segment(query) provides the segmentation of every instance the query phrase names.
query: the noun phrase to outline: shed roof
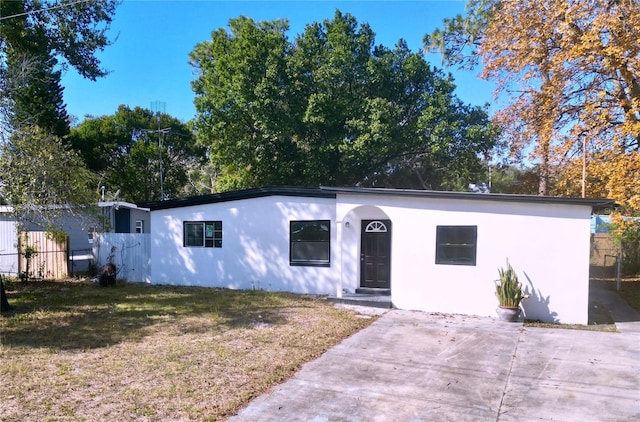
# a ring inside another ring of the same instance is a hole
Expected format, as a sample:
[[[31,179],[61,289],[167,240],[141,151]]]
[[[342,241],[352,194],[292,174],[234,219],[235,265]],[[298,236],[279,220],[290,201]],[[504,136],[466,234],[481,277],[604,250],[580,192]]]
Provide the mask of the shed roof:
[[[511,202],[539,203],[588,206],[595,210],[601,210],[615,206],[615,202],[611,199],[601,198],[580,198],[509,194],[457,192],[405,189],[349,187],[323,187],[315,188],[280,186],[263,187],[198,196],[137,204],[140,207],[148,208],[152,211],[240,200],[272,196],[310,197],[317,198],[334,198],[339,194],[378,195],[405,196],[423,198],[481,200]]]
[[[119,208],[138,209],[142,211],[150,211],[149,208],[143,207],[136,204],[131,203],[124,201],[100,201],[97,206],[101,208],[112,207],[117,209]]]

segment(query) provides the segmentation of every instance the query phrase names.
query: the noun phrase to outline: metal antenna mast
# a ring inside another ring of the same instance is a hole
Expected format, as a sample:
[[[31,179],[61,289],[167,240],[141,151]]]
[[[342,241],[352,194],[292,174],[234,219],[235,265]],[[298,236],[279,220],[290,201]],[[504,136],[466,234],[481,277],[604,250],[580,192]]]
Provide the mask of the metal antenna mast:
[[[156,113],[158,128],[159,161],[159,172],[160,184],[161,200],[165,200],[163,178],[163,170],[162,147],[162,135],[165,131],[161,129],[160,118],[160,114],[165,112],[166,106],[166,102],[156,101],[151,102],[151,109]]]

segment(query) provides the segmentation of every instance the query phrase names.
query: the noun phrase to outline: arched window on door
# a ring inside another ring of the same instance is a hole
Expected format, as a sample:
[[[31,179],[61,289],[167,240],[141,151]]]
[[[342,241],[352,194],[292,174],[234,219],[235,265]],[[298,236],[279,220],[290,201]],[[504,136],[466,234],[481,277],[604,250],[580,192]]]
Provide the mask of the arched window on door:
[[[388,231],[386,226],[383,222],[379,221],[371,221],[365,228],[365,232],[370,233],[384,233]]]

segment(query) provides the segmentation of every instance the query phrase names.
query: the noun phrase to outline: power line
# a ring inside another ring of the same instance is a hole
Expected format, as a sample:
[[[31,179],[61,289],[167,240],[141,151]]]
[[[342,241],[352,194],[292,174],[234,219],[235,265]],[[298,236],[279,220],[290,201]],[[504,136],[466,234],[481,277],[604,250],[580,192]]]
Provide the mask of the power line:
[[[0,21],[13,18],[29,15],[46,11],[58,9],[70,6],[77,4],[90,2],[94,0],[77,0],[72,2],[39,9],[25,12],[13,15],[5,16],[4,17],[0,16]]]

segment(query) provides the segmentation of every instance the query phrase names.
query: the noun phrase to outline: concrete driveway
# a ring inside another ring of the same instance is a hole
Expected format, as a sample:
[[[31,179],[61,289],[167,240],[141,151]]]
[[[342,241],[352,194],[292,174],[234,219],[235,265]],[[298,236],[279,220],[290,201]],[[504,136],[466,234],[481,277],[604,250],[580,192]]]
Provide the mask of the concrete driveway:
[[[293,378],[254,400],[230,421],[533,421],[623,421],[640,420],[640,330],[617,333],[607,333],[560,329],[526,328],[520,323],[504,323],[492,318],[486,318],[393,310],[386,313],[369,327],[347,339],[301,369]]]

